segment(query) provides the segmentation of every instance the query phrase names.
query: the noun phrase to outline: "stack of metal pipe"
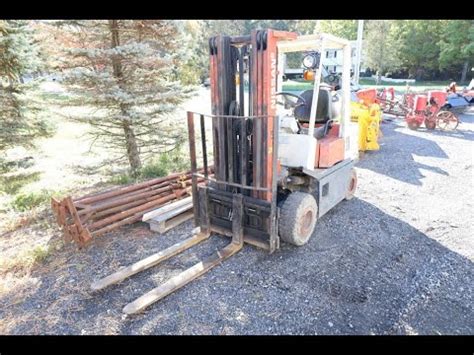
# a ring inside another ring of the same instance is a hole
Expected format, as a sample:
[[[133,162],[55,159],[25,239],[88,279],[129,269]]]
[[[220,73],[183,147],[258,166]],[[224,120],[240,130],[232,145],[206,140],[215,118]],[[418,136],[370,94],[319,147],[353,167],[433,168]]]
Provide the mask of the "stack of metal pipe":
[[[192,176],[191,172],[172,174],[166,177],[158,178],[127,186],[111,189],[106,191],[75,198],[68,196],[60,200],[52,198],[52,209],[67,241],[73,240],[83,247],[94,237],[101,235],[124,225],[140,221],[144,214],[164,205],[187,196],[191,195]],[[198,179],[198,183],[203,183],[204,179]]]

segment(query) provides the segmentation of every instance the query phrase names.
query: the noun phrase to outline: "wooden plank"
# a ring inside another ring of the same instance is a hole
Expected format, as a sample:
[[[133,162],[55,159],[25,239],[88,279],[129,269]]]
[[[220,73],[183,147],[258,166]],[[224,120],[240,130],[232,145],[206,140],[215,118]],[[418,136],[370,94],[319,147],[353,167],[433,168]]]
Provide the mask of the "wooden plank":
[[[192,209],[192,201],[188,204],[184,205],[155,217],[150,220],[146,221],[150,223],[152,222],[157,223],[158,223],[166,221],[183,213],[191,209]]]
[[[157,223],[152,220],[150,222],[150,229],[161,234],[165,233],[171,229],[188,220],[192,218],[193,218],[194,214],[193,211],[188,211],[190,212],[183,213],[173,218],[166,221],[162,221]]]
[[[231,243],[219,251],[206,260],[198,263],[165,282],[127,305],[123,308],[123,312],[127,314],[133,314],[139,312],[150,305],[158,301],[187,284],[208,271],[215,266],[242,249],[242,245],[233,243]]]
[[[188,203],[192,203],[192,196],[191,196],[163,206],[147,213],[143,215],[142,220],[143,221],[147,221],[153,218],[176,208],[180,206],[184,205]]]
[[[210,234],[199,233],[164,250],[150,256],[112,274],[91,284],[91,289],[95,291],[103,289],[111,285],[116,284],[137,273],[152,267],[169,258],[195,245],[208,238]]]

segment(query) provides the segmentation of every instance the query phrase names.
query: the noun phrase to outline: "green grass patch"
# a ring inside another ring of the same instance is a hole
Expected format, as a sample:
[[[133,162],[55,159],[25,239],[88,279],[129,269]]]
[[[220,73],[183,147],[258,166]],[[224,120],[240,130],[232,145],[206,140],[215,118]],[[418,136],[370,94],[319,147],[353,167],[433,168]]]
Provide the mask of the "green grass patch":
[[[2,259],[0,261],[0,272],[3,273],[10,271],[17,270],[25,270],[30,268],[34,265],[43,263],[55,250],[60,250],[60,246],[57,242],[56,244],[38,245],[32,248],[23,249],[17,254],[11,257]]]
[[[15,196],[15,197],[11,203],[12,208],[17,211],[23,212],[45,204],[49,202],[53,194],[50,190],[42,189],[44,190],[21,193]]]
[[[120,174],[112,177],[109,181],[111,184],[118,185],[126,185],[133,182],[134,180],[130,175],[126,174]]]
[[[151,160],[146,164],[142,168],[140,172],[140,179],[146,179],[165,176],[175,172],[179,172],[185,170],[189,168],[188,160],[183,157],[182,149],[179,148],[167,153],[163,153],[156,159]]]
[[[30,173],[18,174],[7,176],[0,176],[0,192],[6,193],[12,195],[16,194],[20,189],[30,183],[38,181],[40,178],[41,173],[39,172]]]
[[[165,164],[163,164],[160,159],[152,161],[151,161],[147,164],[143,166],[140,172],[140,178],[145,179],[149,178],[162,177],[168,175],[169,171],[169,167]]]
[[[137,177],[133,177],[130,173],[124,173],[113,176],[109,181],[111,184],[118,185],[125,185],[154,178],[167,176],[172,173],[188,170],[190,165],[189,161],[189,157],[185,157],[181,148],[178,148],[170,152],[160,154],[157,158],[149,160],[147,163],[142,166]]]
[[[39,263],[44,261],[49,256],[50,252],[51,251],[49,247],[40,245],[31,250],[31,257],[33,261],[33,263]]]
[[[448,80],[436,81],[417,81],[413,83],[409,83],[409,87],[425,87],[446,88],[449,84]],[[361,85],[370,85],[375,86],[376,81],[374,78],[370,78],[364,77],[365,78],[360,78],[359,83]],[[399,83],[384,81],[382,79],[380,86],[406,86],[406,82],[399,82]],[[458,86],[461,87],[469,83],[458,83]]]
[[[420,81],[409,84],[410,90],[415,91],[442,90],[448,85],[448,81]],[[364,88],[375,88],[396,87],[398,91],[404,91],[406,86],[406,82],[400,83],[394,83],[390,82],[382,81],[380,85],[375,84],[375,79],[371,78],[361,78],[359,82],[360,86]],[[308,90],[313,88],[313,82],[308,82],[292,81],[283,83],[282,88],[283,91],[301,91]]]
[[[311,82],[292,82],[290,83],[284,83],[282,86],[282,91],[302,91],[312,89],[314,86],[315,85]]]
[[[49,102],[49,103],[66,102],[71,99],[72,96],[70,94],[58,92],[52,92],[42,91],[38,96],[42,99]]]

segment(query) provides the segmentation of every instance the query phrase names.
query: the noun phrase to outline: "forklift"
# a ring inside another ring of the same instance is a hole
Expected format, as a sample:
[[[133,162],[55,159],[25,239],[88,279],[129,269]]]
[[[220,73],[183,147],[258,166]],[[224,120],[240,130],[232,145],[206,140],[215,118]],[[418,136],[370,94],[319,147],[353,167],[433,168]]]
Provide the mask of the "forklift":
[[[209,258],[196,264],[125,306],[123,313],[130,314],[137,313],[185,285],[236,253],[247,243],[272,253],[279,249],[281,241],[298,246],[306,244],[315,230],[317,220],[342,201],[353,197],[357,184],[357,176],[353,165],[358,153],[357,134],[350,130],[350,112],[351,92],[350,85],[351,49],[349,41],[327,34],[300,36],[294,32],[268,30],[253,30],[249,36],[233,36],[219,35],[209,39],[210,65],[210,86],[212,114],[188,112],[187,117],[192,176],[192,193],[195,228],[193,236],[93,283],[91,287],[96,291],[120,282],[134,274],[149,268],[209,238],[212,233],[230,237],[230,243]],[[283,79],[285,55],[302,51],[305,76],[315,79],[313,88],[298,94],[281,91]],[[326,48],[342,49],[344,62],[340,85],[336,88],[325,83],[322,74],[322,54]]]

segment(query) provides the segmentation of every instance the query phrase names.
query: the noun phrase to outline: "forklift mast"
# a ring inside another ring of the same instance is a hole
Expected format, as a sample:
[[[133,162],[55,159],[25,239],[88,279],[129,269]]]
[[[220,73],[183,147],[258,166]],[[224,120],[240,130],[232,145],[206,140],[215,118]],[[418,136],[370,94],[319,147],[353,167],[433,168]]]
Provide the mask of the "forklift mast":
[[[273,132],[276,113],[276,102],[275,95],[277,87],[277,39],[293,39],[297,37],[296,33],[269,30],[253,30],[251,35],[239,37],[217,36],[210,39],[210,73],[212,114],[214,115],[213,124],[214,154],[215,175],[217,179],[233,183],[245,184],[249,183],[258,188],[265,188],[269,191],[253,190],[251,196],[271,202],[273,196],[271,190],[273,178],[272,172],[273,150]],[[241,166],[238,157],[239,144],[235,144],[241,138],[239,127],[245,121],[251,133],[251,145],[243,147],[250,158]],[[246,100],[245,96],[244,83],[245,62],[249,63],[249,87]],[[252,117],[251,121],[244,119],[218,119],[225,115],[246,117]],[[245,102],[247,102],[247,116],[245,110]],[[237,71],[239,76],[236,81]],[[237,90],[239,95],[237,100]]]
[[[208,175],[207,157],[203,159],[204,167],[204,175],[197,173],[194,113],[188,113],[188,120],[193,176],[206,178],[207,185],[193,184],[193,196],[195,223],[205,232],[214,232],[233,237],[239,233],[246,242],[273,252],[280,246],[277,228],[277,159],[278,123],[276,115],[277,63],[277,41],[295,39],[296,33],[278,31],[270,30],[255,30],[248,36],[235,37],[220,35],[209,39],[210,61],[210,85],[212,109],[212,149],[214,165],[214,178]],[[200,129],[203,155],[207,154],[205,116],[200,114]],[[249,87],[246,93],[244,75],[248,68]],[[242,212],[237,222],[237,209]]]

